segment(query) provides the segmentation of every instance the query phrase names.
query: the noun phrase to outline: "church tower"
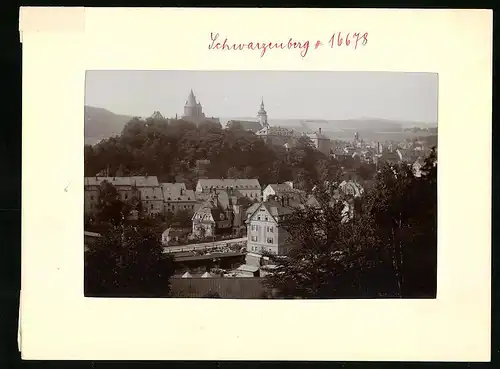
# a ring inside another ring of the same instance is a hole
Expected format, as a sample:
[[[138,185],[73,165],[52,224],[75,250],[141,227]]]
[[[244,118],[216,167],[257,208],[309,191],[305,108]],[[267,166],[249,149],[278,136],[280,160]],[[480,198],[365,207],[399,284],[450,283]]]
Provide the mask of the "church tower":
[[[268,127],[267,114],[266,109],[265,111],[264,105],[263,98],[262,98],[259,111],[258,112],[257,116],[261,125],[264,127]]]

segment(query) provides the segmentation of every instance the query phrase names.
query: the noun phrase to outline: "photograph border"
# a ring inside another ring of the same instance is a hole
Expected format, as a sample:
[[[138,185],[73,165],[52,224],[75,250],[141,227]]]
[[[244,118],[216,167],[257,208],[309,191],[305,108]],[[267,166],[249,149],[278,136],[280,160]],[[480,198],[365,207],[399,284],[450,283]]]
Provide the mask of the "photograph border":
[[[255,358],[270,360],[488,361],[490,357],[491,243],[491,146],[492,12],[484,10],[411,10],[219,9],[163,9],[21,8],[21,26],[23,47],[22,259],[21,346],[23,359],[93,359],[153,360],[157,359],[236,360]],[[439,73],[438,270],[438,295],[436,300],[311,301],[209,300],[181,299],[151,300],[84,299],[83,294],[82,216],[83,210],[83,89],[85,69],[236,69],[282,69],[431,71]],[[235,39],[262,38],[280,39],[296,28],[297,21],[303,25],[300,37],[315,39],[338,29],[364,28],[370,32],[369,45],[357,52],[322,49],[303,58],[292,53],[271,53],[262,58],[251,54],[219,54],[208,51],[208,35],[214,27],[223,29]],[[274,327],[273,345],[254,344],[269,335],[268,327]],[[463,167],[474,168],[475,180],[463,181]],[[185,23],[191,24],[190,31],[180,37],[177,31]],[[280,18],[280,28],[260,27]],[[236,324],[227,316],[249,316]],[[65,337],[60,340],[47,340],[48,336]],[[58,136],[57,145],[48,145]],[[473,193],[474,201],[464,196]],[[471,140],[471,122],[475,136]],[[468,155],[462,153],[466,144]]]

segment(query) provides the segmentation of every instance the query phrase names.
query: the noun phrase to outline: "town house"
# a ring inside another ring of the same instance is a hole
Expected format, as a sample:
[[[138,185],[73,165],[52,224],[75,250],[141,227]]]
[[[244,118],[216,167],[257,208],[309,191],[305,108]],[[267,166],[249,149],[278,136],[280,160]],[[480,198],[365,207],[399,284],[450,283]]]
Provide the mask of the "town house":
[[[252,205],[247,211],[247,252],[254,253],[267,252],[279,255],[285,255],[293,245],[288,238],[289,236],[288,232],[280,226],[280,222],[284,220],[294,212],[295,208],[290,205],[287,199],[282,197],[280,200],[270,200]]]
[[[195,195],[193,190],[187,190],[185,183],[161,183],[161,186],[163,194],[164,206],[164,210],[165,214],[170,212],[175,214],[179,211],[187,211],[192,215],[199,204],[196,200]]]
[[[291,198],[296,201],[300,202],[305,196],[305,192],[294,188],[293,182],[284,182],[286,183],[274,184],[268,184],[263,191],[263,201],[269,200],[271,196],[284,197]]]
[[[115,187],[122,201],[134,206],[134,201],[139,202],[143,194],[141,192],[141,188],[147,188],[158,187],[158,181],[156,176],[141,176],[119,177],[84,177],[84,213],[89,215],[95,213],[99,199],[100,189],[103,182],[107,182]],[[158,196],[158,192],[157,194],[152,194],[152,196]],[[149,193],[144,195],[149,197]]]
[[[196,190],[197,193],[210,193],[214,191],[217,193],[225,192],[232,196],[241,197],[245,197],[253,201],[260,201],[262,196],[262,190],[258,179],[199,179],[197,183]]]

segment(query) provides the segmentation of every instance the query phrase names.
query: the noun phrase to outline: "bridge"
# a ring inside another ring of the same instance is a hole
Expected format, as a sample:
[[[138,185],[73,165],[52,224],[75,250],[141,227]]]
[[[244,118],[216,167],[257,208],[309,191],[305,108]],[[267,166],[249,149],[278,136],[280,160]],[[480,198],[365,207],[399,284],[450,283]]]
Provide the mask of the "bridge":
[[[204,243],[199,243],[183,245],[173,246],[168,246],[164,247],[163,252],[166,253],[176,253],[192,251],[199,251],[215,249],[229,246],[241,244],[241,248],[242,247],[246,246],[247,237],[241,237],[243,238],[230,239],[210,242]]]

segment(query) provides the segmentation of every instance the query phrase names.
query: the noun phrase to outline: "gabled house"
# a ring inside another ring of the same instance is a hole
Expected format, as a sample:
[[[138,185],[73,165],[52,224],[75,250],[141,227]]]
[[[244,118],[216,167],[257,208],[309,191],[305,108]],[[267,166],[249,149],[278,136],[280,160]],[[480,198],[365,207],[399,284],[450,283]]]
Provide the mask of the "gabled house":
[[[283,197],[287,197],[299,202],[301,200],[305,197],[305,192],[300,190],[293,187],[293,182],[284,182],[286,183],[273,184],[269,184],[263,191],[263,201],[267,201],[271,196]]]
[[[288,232],[280,226],[280,222],[287,219],[296,209],[288,204],[284,198],[279,201],[271,200],[255,204],[247,210],[247,252],[252,253],[270,252],[279,255],[285,255],[293,245],[288,238],[289,236]]]
[[[234,207],[230,199],[227,198],[222,194],[213,193],[206,201],[202,203],[194,213],[192,220],[192,234],[196,237],[210,237],[218,235],[232,234],[235,216]]]

